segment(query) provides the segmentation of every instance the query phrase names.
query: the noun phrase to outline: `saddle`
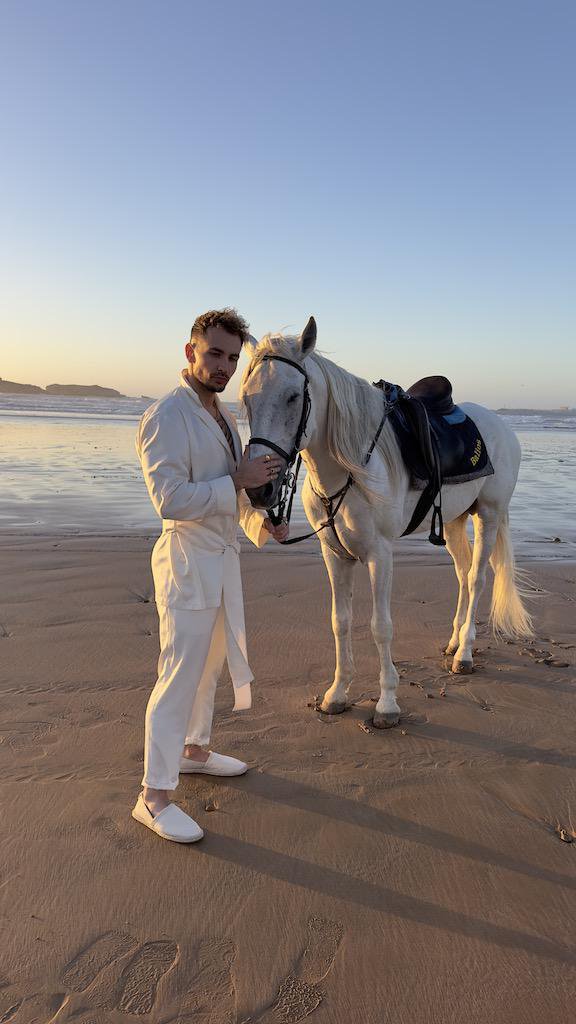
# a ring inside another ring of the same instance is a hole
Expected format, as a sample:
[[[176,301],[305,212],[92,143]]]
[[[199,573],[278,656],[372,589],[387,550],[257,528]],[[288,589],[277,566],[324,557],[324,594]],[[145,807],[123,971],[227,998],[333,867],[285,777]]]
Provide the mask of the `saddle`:
[[[444,484],[457,484],[493,474],[494,470],[483,439],[474,421],[453,403],[451,382],[444,376],[429,376],[418,381],[406,391],[383,380],[373,383],[382,390],[390,406],[388,417],[396,436],[404,462],[410,473],[412,487],[422,492],[411,520],[403,535],[413,532],[420,524],[432,506],[434,507],[429,541],[436,545],[445,545],[441,504],[441,489]]]

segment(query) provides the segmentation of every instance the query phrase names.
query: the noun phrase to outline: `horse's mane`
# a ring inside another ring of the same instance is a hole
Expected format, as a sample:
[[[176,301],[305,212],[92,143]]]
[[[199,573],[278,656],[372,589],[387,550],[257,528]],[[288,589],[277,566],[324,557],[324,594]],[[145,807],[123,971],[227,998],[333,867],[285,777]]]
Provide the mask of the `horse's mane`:
[[[353,475],[359,486],[370,500],[379,497],[369,484],[367,478],[370,474],[370,464],[364,465],[365,458],[381,421],[384,400],[382,392],[363,379],[356,376],[314,350],[306,359],[314,363],[321,371],[327,386],[328,394],[326,432],[328,448],[331,455],[345,470]],[[240,393],[241,398],[248,376],[265,354],[273,354],[296,360],[298,337],[279,334],[267,334],[254,347],[250,361],[243,374]],[[393,491],[400,481],[404,470],[399,448],[390,424],[385,422],[375,449],[379,451],[384,460],[390,477]]]

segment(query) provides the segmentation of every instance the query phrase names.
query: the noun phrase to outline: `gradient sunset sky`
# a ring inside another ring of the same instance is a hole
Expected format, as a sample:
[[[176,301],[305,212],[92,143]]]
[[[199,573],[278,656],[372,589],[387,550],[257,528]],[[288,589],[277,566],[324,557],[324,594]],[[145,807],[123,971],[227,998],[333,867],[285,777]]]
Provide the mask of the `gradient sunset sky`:
[[[282,328],[300,331],[311,313],[318,319],[320,349],[340,364],[368,379],[383,377],[407,385],[425,373],[445,373],[454,381],[456,397],[495,406],[576,406],[575,309],[576,6],[571,2],[518,0],[438,2],[197,2],[4,0],[0,4],[0,74],[2,86],[2,280],[0,377],[33,383],[99,383],[132,394],[162,395],[176,384],[191,323],[202,310],[232,304],[248,319],[255,335]],[[236,378],[225,395],[236,396]]]

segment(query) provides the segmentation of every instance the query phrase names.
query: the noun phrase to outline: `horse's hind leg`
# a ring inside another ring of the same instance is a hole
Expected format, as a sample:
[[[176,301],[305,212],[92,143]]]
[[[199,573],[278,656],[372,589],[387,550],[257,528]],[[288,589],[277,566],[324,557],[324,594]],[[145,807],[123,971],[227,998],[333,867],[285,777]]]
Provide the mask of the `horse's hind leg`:
[[[468,576],[469,603],[466,618],[460,630],[458,647],[452,665],[452,673],[467,673],[473,670],[472,646],[476,636],[476,627],[475,622],[478,603],[486,582],[486,574],[490,556],[495,545],[501,513],[495,507],[481,507],[473,517],[475,537],[471,567]]]
[[[391,657],[391,645],[393,629],[390,607],[393,563],[391,545],[383,543],[380,547],[377,556],[369,560],[368,565],[372,589],[373,611],[371,624],[373,636],[380,655],[380,688],[381,694],[376,706],[373,719],[374,726],[378,728],[387,728],[398,724],[400,712],[396,697],[399,676]]]
[[[333,683],[324,695],[320,708],[325,714],[335,714],[343,712],[346,706],[346,696],[354,674],[354,669],[351,634],[352,620],[353,574],[356,563],[352,559],[340,556],[330,549],[327,544],[322,544],[322,552],[332,588],[332,627],[334,635],[336,652],[336,669]]]
[[[459,593],[457,607],[453,623],[453,631],[449,642],[445,649],[445,654],[454,655],[458,649],[460,630],[464,623],[467,611],[469,594],[468,589],[468,575],[471,567],[472,557],[472,548],[466,532],[468,513],[464,513],[456,519],[444,525],[444,530],[447,548],[454,562],[455,569],[459,584]]]

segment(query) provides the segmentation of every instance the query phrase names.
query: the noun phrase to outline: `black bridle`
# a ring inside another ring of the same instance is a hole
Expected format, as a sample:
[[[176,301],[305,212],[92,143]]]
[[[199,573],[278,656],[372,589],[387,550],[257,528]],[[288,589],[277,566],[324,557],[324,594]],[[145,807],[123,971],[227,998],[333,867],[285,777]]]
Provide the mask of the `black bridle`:
[[[269,508],[268,515],[273,524],[277,525],[284,519],[286,523],[290,522],[293,500],[296,492],[298,476],[302,461],[300,446],[308,421],[311,405],[309,393],[309,378],[304,368],[298,363],[288,358],[268,352],[257,362],[274,359],[290,365],[305,377],[302,412],[291,451],[288,453],[269,439],[258,437],[250,437],[248,444],[259,444],[270,448],[287,461],[287,467],[279,492],[279,499],[275,511]],[[318,529],[307,534],[279,542],[285,545],[294,544],[316,535],[327,527],[331,528],[340,546],[346,550],[338,535],[334,520],[350,487],[355,481],[350,472],[341,490],[330,496],[320,494],[311,486],[314,493],[321,501],[327,513],[327,519]],[[385,394],[385,399],[383,417],[364,461],[367,464],[380,436],[390,405]],[[296,469],[292,473],[291,468],[296,461]]]
[[[296,362],[285,357],[271,354],[265,354],[260,361],[268,361],[274,359],[285,363],[291,366],[304,376],[305,380],[304,386],[302,411],[293,445],[289,454],[279,446],[267,439],[258,437],[250,437],[248,444],[260,444],[269,447],[286,460],[289,467],[293,464],[299,453],[299,446],[307,425],[311,404],[309,393],[309,378],[304,368]]]
[[[307,426],[311,405],[309,390],[309,378],[304,368],[298,363],[288,358],[270,353],[263,356],[258,362],[275,359],[291,366],[304,376],[304,385],[302,411],[291,451],[287,452],[274,442],[266,438],[251,436],[247,444],[259,444],[270,448],[284,459],[287,465],[280,488],[276,511],[269,509],[268,514],[271,521],[274,525],[279,525],[284,518],[289,524],[294,496],[296,492],[298,476],[302,460],[300,452],[300,445]],[[306,538],[302,537],[280,542],[284,544],[290,544]],[[296,461],[296,470],[292,472],[291,467]]]

